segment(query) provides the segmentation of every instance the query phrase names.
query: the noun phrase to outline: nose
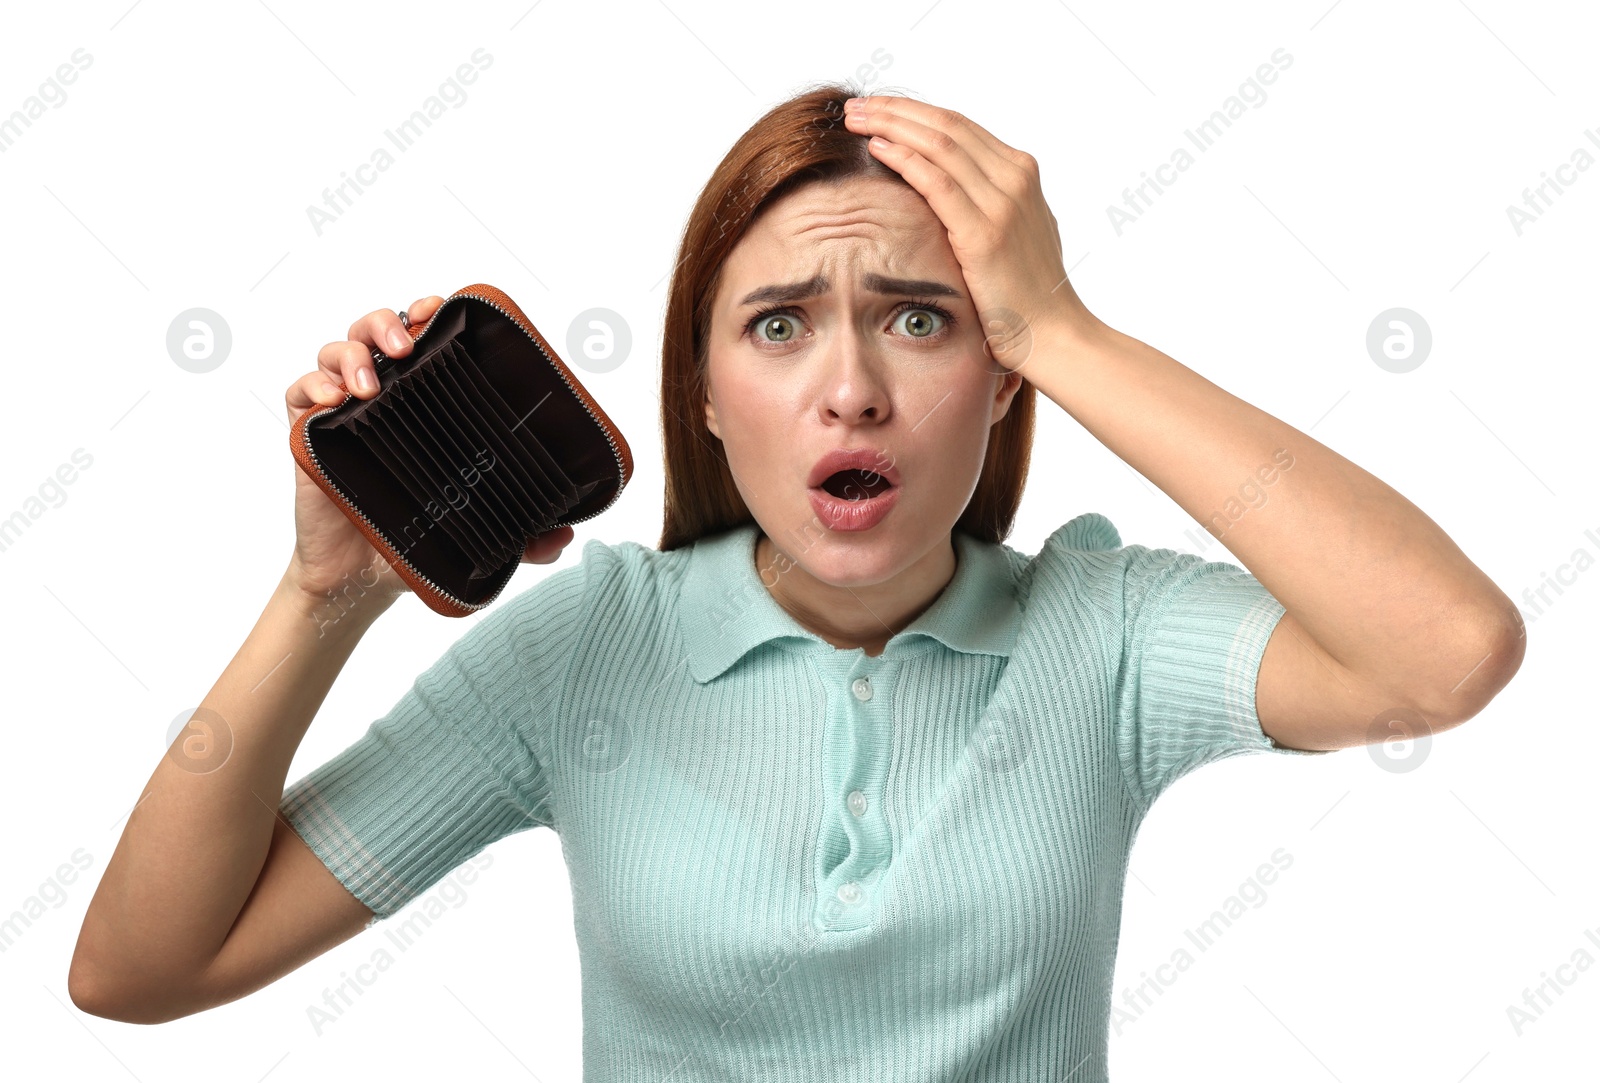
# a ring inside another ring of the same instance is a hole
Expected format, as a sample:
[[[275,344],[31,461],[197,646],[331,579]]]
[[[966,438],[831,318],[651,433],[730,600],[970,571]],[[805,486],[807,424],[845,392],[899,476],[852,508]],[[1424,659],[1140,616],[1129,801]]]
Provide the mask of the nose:
[[[866,338],[857,330],[835,337],[830,347],[823,370],[823,386],[817,407],[824,423],[844,422],[852,424],[864,421],[884,422],[891,415],[890,396],[881,353],[874,341]]]

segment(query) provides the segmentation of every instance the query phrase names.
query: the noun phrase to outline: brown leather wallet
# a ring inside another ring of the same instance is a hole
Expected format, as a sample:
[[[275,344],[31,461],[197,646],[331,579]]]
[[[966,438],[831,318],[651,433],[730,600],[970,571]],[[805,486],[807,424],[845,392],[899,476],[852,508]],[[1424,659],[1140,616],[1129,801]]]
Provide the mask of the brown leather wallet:
[[[298,464],[333,500],[431,609],[447,616],[465,616],[490,604],[511,579],[532,536],[596,517],[615,502],[632,473],[631,452],[621,433],[518,306],[496,287],[475,283],[448,296],[425,325],[411,325],[412,352],[398,360],[372,350],[380,391],[368,400],[349,394],[339,405],[308,410],[291,426],[290,447]]]

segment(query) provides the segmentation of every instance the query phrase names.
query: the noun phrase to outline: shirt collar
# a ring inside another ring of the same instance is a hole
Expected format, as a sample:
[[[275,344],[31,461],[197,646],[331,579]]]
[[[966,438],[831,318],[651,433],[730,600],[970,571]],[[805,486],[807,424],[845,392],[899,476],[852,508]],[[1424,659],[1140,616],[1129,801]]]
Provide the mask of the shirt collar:
[[[719,534],[703,536],[692,545],[678,600],[679,624],[684,638],[691,672],[702,683],[716,678],[750,651],[771,640],[787,638],[829,650],[837,649],[799,624],[770,596],[755,562],[759,525],[751,521]],[[885,655],[917,637],[931,637],[954,651],[1009,656],[1016,638],[1020,610],[1010,560],[1001,545],[982,542],[958,530],[952,532],[957,558],[956,572],[939,596],[915,621],[890,639]]]

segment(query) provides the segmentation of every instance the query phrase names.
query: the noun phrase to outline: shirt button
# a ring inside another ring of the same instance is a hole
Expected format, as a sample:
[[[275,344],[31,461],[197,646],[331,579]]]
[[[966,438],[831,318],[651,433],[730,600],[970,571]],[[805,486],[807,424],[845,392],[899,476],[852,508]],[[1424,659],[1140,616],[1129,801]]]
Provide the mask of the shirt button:
[[[861,817],[865,813],[867,806],[867,801],[863,793],[859,790],[854,790],[847,796],[847,803],[850,810],[855,817]]]
[[[871,699],[873,694],[870,680],[866,677],[859,677],[852,682],[852,691],[858,700],[865,702]]]
[[[847,882],[838,888],[836,894],[841,901],[847,904],[856,904],[861,898],[861,891],[858,884],[854,882]]]

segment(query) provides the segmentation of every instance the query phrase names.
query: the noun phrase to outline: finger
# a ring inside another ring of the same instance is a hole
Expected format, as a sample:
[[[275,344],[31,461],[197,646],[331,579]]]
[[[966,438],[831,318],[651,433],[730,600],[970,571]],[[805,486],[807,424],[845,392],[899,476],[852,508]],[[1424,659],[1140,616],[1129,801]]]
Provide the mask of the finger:
[[[320,369],[302,377],[291,384],[286,392],[285,400],[292,424],[301,414],[313,407],[335,405],[344,400],[345,394],[328,377],[326,373]]]
[[[877,144],[869,141],[869,148],[874,155],[901,174],[928,203],[939,219],[953,235],[970,225],[986,228],[991,218],[974,203],[962,186],[945,171],[908,146],[897,143]]]
[[[573,540],[575,533],[570,526],[564,526],[537,536],[528,543],[523,553],[522,562],[546,564],[554,562],[566,546]]]
[[[368,399],[377,393],[379,385],[370,349],[377,348],[390,357],[403,357],[410,353],[414,338],[397,311],[379,308],[351,325],[345,343],[329,343],[319,355],[319,363],[343,381],[349,392]],[[444,298],[431,294],[406,307],[407,318],[415,329],[425,324],[443,303]]]
[[[1001,189],[1002,170],[1012,168],[998,159],[985,147],[977,145],[971,134],[963,130],[936,128],[888,109],[880,109],[847,117],[847,125],[859,134],[880,136],[892,142],[910,147],[951,176],[964,190],[975,205],[999,211],[1001,202],[1008,202],[1010,197]]]
[[[381,350],[387,355],[396,357],[403,356],[410,351],[412,340],[396,310],[388,309],[379,309],[368,314],[351,325],[347,336],[350,340],[361,342]]]
[[[1024,166],[1030,156],[1000,140],[982,126],[959,112],[938,107],[909,97],[891,95],[868,98],[868,111],[887,108],[933,127],[964,129],[1000,158],[1015,165]]]
[[[411,323],[415,326],[429,321],[443,302],[444,297],[433,295],[418,300],[409,305],[406,310]]]
[[[334,381],[342,383],[349,392],[363,398],[370,398],[376,394],[379,386],[369,344],[362,341],[345,340],[337,342],[331,342],[320,349],[317,358],[319,370]]]
[[[962,114],[905,97],[868,98],[865,110],[847,110],[847,126],[864,134],[880,134],[892,141],[912,143],[926,157],[943,166],[940,156],[941,150],[959,148],[992,185],[1002,189],[1021,174],[1021,153],[1001,142]],[[950,172],[965,181],[957,169]]]

